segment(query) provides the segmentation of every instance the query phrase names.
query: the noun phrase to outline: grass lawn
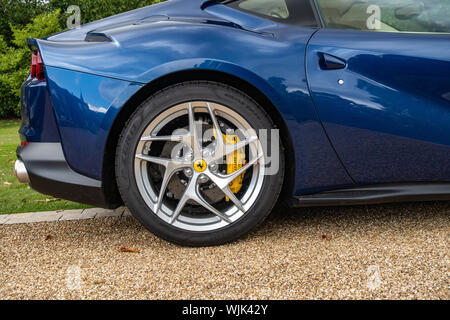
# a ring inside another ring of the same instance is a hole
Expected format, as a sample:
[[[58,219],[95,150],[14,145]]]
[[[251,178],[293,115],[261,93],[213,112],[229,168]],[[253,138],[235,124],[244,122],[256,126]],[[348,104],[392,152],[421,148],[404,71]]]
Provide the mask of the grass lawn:
[[[42,195],[34,191],[26,184],[20,184],[17,180],[14,174],[14,165],[16,158],[16,149],[20,141],[18,130],[21,122],[17,120],[0,120],[0,214],[18,213],[74,209],[87,208],[88,206],[83,205]]]

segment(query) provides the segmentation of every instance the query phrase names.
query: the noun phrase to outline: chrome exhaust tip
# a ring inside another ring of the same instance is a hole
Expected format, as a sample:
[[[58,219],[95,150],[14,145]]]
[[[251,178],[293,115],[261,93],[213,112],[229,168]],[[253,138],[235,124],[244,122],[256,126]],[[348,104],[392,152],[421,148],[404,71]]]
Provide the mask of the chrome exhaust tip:
[[[28,173],[24,163],[20,160],[17,160],[15,163],[15,174],[17,178],[20,183],[30,183],[30,181]]]

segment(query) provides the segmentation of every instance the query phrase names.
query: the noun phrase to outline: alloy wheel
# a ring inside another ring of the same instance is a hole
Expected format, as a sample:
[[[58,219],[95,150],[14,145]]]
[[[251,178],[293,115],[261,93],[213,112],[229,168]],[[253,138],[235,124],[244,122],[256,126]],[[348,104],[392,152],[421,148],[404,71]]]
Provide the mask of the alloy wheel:
[[[257,200],[264,181],[264,155],[261,143],[256,133],[246,120],[232,109],[220,104],[204,101],[192,101],[171,107],[150,122],[142,134],[136,149],[135,166],[134,173],[139,192],[150,210],[148,214],[155,214],[161,219],[172,226],[189,231],[214,231],[234,223],[244,216]],[[242,155],[238,163],[237,154]]]

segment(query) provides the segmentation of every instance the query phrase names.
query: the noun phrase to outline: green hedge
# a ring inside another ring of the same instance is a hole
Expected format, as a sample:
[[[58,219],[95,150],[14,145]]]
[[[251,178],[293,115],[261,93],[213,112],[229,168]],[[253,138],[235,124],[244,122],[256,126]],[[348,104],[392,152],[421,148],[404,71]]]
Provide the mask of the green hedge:
[[[11,118],[20,116],[20,88],[29,71],[31,58],[31,54],[26,45],[27,37],[41,38],[66,29],[67,14],[66,9],[71,5],[78,5],[81,10],[81,20],[83,24],[123,12],[155,3],[161,2],[164,0],[52,0],[48,1],[34,0],[0,0],[0,14],[2,18],[0,22],[0,118]]]
[[[19,116],[20,112],[19,104],[20,94],[20,88],[29,71],[31,56],[30,51],[27,47],[26,42],[27,37],[40,38],[61,31],[58,19],[60,15],[60,11],[58,10],[49,14],[39,15],[28,24],[21,27],[11,25],[12,36],[11,41],[11,45],[7,43],[1,35],[0,38],[0,118]]]

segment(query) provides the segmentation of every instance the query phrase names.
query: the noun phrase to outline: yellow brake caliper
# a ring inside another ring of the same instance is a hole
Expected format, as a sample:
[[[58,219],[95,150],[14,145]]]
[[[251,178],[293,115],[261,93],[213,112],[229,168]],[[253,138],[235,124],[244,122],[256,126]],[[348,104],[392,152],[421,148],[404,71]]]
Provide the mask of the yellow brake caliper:
[[[246,157],[245,152],[245,147],[235,151],[233,154],[227,155],[226,159],[227,169],[227,174],[232,174],[240,169],[244,166]],[[243,173],[230,183],[229,187],[232,193],[237,194],[241,190],[245,173],[244,171]],[[239,136],[235,135],[229,135],[223,134],[224,139],[226,144],[229,145],[236,144],[240,142]],[[229,202],[230,200],[227,196],[225,201]]]
[[[226,159],[227,167],[227,174],[231,174],[237,171],[243,167],[246,159],[245,152],[245,148],[240,148],[242,149],[237,150],[232,154],[227,156],[227,161]],[[245,172],[244,172],[229,184],[229,186],[232,193],[237,194],[241,190]],[[225,143],[229,145],[239,143],[240,139],[235,135],[224,135]],[[225,201],[229,202],[230,200],[227,196]]]

